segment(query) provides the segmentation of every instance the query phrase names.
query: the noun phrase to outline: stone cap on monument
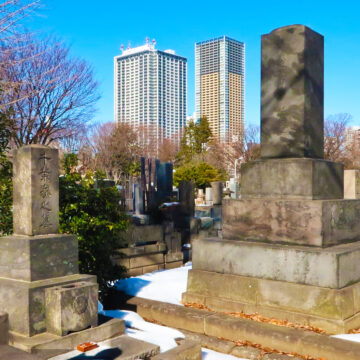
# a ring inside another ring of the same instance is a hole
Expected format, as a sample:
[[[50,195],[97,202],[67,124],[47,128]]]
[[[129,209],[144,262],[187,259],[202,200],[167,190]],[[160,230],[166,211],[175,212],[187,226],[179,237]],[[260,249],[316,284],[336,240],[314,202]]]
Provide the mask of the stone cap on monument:
[[[13,196],[13,226],[14,234],[21,235],[37,235],[54,234],[58,233],[59,225],[59,187],[58,150],[42,145],[35,144],[24,146],[14,151]]]
[[[322,35],[303,25],[291,25],[276,29],[268,34],[262,36],[261,43],[261,158],[297,158],[302,157],[323,159],[323,119],[324,85],[324,39]]]

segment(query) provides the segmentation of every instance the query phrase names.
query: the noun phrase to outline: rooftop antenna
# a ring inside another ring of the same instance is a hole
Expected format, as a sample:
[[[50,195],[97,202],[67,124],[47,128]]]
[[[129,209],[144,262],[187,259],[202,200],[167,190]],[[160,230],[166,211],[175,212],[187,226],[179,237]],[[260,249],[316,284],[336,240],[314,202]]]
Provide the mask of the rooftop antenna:
[[[152,42],[155,47],[156,42],[155,39],[152,39]]]
[[[126,49],[130,49],[131,47],[131,41],[129,41],[128,44],[128,48]]]
[[[124,45],[122,43],[121,48],[122,53],[124,50]]]
[[[146,44],[149,44],[149,37],[146,37]]]

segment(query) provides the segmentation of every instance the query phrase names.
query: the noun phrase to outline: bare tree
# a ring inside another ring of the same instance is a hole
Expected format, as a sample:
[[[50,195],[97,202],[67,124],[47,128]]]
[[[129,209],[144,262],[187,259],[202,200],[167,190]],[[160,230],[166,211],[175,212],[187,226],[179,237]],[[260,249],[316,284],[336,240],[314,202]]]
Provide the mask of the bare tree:
[[[341,114],[332,115],[327,118],[324,123],[324,157],[325,159],[337,162],[344,162],[345,158],[345,144],[346,138],[345,133],[346,127],[348,123],[352,118],[350,114],[344,113],[339,113]]]
[[[128,176],[132,171],[135,164],[139,159],[141,146],[139,144],[138,132],[130,125],[126,123],[121,123],[117,125],[109,122],[101,125],[95,133],[93,140],[93,145],[95,153],[95,168],[104,171],[108,177],[117,181],[124,177]]]
[[[1,94],[7,94],[7,92],[12,90],[16,84],[6,78],[3,73],[6,68],[16,60],[11,56],[20,50],[18,47],[17,41],[24,37],[24,30],[22,26],[22,20],[31,14],[38,8],[40,0],[8,0],[0,2],[0,80]],[[17,59],[16,61],[24,61],[24,59]],[[0,106],[4,105],[3,101]],[[1,107],[0,110],[4,110]]]
[[[260,130],[258,126],[257,126],[251,124],[246,127],[243,139],[236,142],[221,142],[215,139],[210,142],[208,150],[206,154],[206,161],[217,168],[227,171],[230,175],[235,173],[235,162],[238,167],[241,163],[245,163],[249,161],[254,160],[260,156],[260,141],[259,136]]]
[[[27,144],[37,143],[46,145],[69,136],[73,136],[81,131],[84,126],[93,116],[95,103],[99,98],[97,89],[98,85],[94,79],[93,70],[86,62],[80,59],[70,57],[69,48],[53,38],[36,39],[30,35],[23,38],[15,39],[11,47],[17,50],[7,54],[8,58],[7,65],[3,67],[3,77],[5,81],[13,84],[12,90],[3,95],[2,104],[5,111],[11,109],[12,118],[15,125],[15,133],[14,140],[17,147]],[[4,46],[9,48],[9,42]]]

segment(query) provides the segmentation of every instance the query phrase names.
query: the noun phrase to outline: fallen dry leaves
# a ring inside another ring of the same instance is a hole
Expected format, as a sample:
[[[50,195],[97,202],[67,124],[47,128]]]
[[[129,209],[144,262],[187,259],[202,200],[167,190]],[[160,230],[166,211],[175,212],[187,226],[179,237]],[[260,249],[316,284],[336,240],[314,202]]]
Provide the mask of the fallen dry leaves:
[[[247,314],[240,312],[221,312],[224,314],[229,315],[240,318],[248,319],[259,322],[269,323],[274,325],[288,327],[301,329],[306,331],[310,331],[322,334],[326,334],[326,331],[320,328],[315,327],[308,325],[299,324],[290,322],[286,320],[280,320],[273,318],[268,318],[261,315],[257,313]],[[204,305],[195,303],[184,303],[184,306],[194,308],[201,309],[213,312],[215,311]]]
[[[276,349],[268,347],[265,347],[260,344],[255,343],[248,341],[233,341],[233,343],[237,346],[250,346],[258,349],[262,351],[261,352],[258,357],[257,360],[261,360],[266,354],[273,353],[284,355],[291,357],[296,357],[301,358],[305,360],[328,360],[325,358],[316,358],[309,356],[304,356],[296,353],[290,352],[289,353],[280,351]],[[226,340],[228,339],[220,338],[218,339],[222,340]]]

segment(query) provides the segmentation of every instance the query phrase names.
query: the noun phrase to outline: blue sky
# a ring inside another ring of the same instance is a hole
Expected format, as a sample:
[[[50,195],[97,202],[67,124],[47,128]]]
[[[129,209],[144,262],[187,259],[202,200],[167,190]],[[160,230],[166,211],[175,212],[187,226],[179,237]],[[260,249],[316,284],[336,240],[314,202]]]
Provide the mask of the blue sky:
[[[120,54],[121,43],[127,47],[130,40],[132,47],[144,44],[147,37],[156,39],[156,48],[162,50],[170,48],[188,59],[188,115],[194,112],[194,46],[195,42],[223,35],[245,42],[246,46],[246,107],[245,122],[255,124],[260,124],[260,36],[278,27],[293,24],[304,24],[325,36],[325,116],[343,112],[350,113],[353,117],[351,125],[360,125],[360,4],[356,1],[275,1],[194,1],[185,0],[177,1],[85,0],[43,0],[43,6],[39,15],[28,22],[30,28],[57,35],[72,47],[72,55],[82,57],[92,64],[97,78],[101,84],[100,89],[102,97],[98,104],[98,111],[95,116],[95,120],[100,122],[113,121],[113,56]]]

